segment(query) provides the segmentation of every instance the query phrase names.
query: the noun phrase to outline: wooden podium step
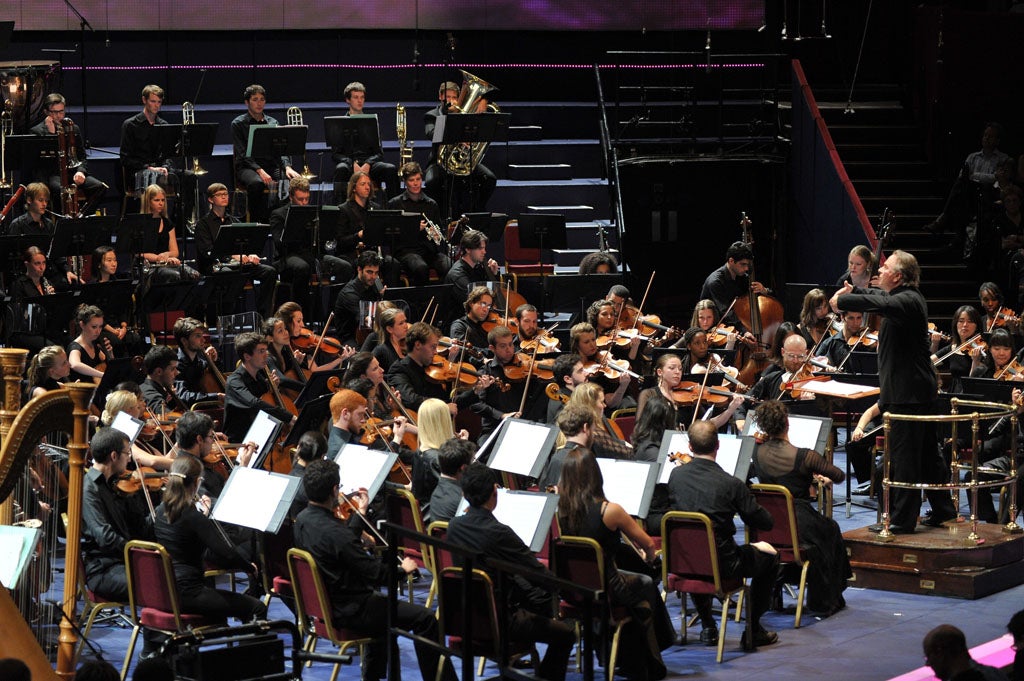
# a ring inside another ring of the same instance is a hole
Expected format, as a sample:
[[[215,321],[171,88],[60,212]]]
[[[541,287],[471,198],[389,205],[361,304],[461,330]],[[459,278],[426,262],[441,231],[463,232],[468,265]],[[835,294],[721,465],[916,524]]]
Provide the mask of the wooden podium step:
[[[894,541],[884,542],[865,528],[849,531],[844,536],[854,575],[850,585],[859,587],[908,593],[975,599],[1024,583],[1024,534],[1004,534],[1001,526],[979,523],[977,533],[979,538],[977,542],[970,540],[971,523],[961,521],[942,528],[919,527],[914,535],[895,535]]]

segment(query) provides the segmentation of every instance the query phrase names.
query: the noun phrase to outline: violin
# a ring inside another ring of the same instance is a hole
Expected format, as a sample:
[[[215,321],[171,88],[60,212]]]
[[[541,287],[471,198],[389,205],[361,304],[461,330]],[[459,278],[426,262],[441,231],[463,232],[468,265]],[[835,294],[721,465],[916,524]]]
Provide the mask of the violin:
[[[223,457],[227,455],[227,449],[222,453],[212,451],[203,457],[202,461],[205,467],[209,469],[219,476],[222,480],[226,481],[230,474],[230,470]],[[237,450],[232,450],[236,457],[237,457]]]
[[[511,382],[521,382],[530,374],[542,380],[549,380],[553,379],[553,361],[541,362],[534,362],[531,372],[531,358],[524,353],[517,353],[513,362],[502,367],[506,379]]]
[[[789,381],[783,383],[780,389],[780,396],[786,392],[789,391],[793,399],[805,399],[808,395],[813,397],[813,393],[795,387],[795,383],[801,383],[813,381],[820,381],[829,380],[829,377],[824,375],[814,375],[809,365],[806,361],[802,367],[790,377]]]
[[[435,355],[434,361],[426,369],[427,377],[438,383],[445,383],[455,380],[458,376],[458,383],[462,385],[471,386],[476,384],[481,374],[473,365],[466,363],[460,363],[449,360],[440,355]],[[502,392],[506,392],[512,388],[508,383],[494,376],[494,383]]]
[[[476,359],[482,360],[486,359],[485,355],[481,350],[470,344],[461,340],[443,336],[438,339],[439,347],[447,348],[456,347],[463,351],[470,356]]]
[[[687,452],[670,452],[668,459],[674,462],[678,465],[685,464],[689,463],[693,458],[691,454]]]
[[[505,317],[492,310],[481,324],[482,328],[489,333],[490,331],[499,326],[504,326],[510,329],[513,333],[518,334],[518,320],[512,315]]]
[[[866,347],[872,347],[876,345],[878,341],[878,334],[869,332],[860,334],[858,336],[851,338],[846,343],[852,348],[858,345],[862,345]]]
[[[692,381],[685,381],[670,390],[672,401],[679,406],[689,406],[695,404],[700,394],[700,402],[717,405],[726,403],[739,394],[734,392],[715,387],[705,386],[702,394],[700,388],[700,384]],[[743,395],[744,398],[756,403],[760,401],[755,398]]]
[[[610,380],[618,380],[624,372],[634,378],[639,378],[639,375],[630,370],[628,361],[622,360],[617,360],[611,357],[607,350],[602,350],[597,353],[595,360],[589,361],[585,361],[583,365],[583,371],[588,376],[599,374]]]
[[[1015,358],[1001,369],[996,372],[993,377],[996,380],[1011,381],[1024,381],[1024,366]]]
[[[719,325],[709,329],[706,333],[706,338],[709,345],[713,347],[723,347],[728,341],[728,335],[736,333],[734,326],[725,326]]]
[[[318,347],[319,351],[329,355],[337,355],[345,348],[339,341],[332,337],[318,335],[305,328],[300,330],[299,334],[291,337],[291,342],[294,348],[304,351],[316,348]]]
[[[951,339],[951,335],[938,331],[935,324],[929,321],[928,326],[928,332],[930,337],[935,337],[939,338],[942,342],[949,342]]]
[[[559,353],[559,341],[548,329],[539,329],[537,335],[532,339],[520,341],[520,349],[524,351],[530,351],[538,354]]]
[[[1013,310],[1002,305],[991,318],[988,330],[995,328],[1001,328],[1009,324],[1015,324],[1019,322],[1019,318]]]
[[[130,496],[140,491],[144,485],[151,492],[160,491],[163,487],[168,474],[145,466],[140,466],[133,472],[126,472],[120,477],[116,479],[115,487],[123,496]]]

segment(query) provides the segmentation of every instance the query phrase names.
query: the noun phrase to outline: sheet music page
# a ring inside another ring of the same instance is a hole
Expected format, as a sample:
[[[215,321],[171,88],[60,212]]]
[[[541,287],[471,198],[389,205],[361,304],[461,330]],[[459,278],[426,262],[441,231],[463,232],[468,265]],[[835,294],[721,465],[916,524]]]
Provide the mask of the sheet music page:
[[[0,584],[9,589],[15,588],[14,578],[18,571],[24,546],[24,537],[16,534],[5,534],[0,536]]]
[[[340,470],[340,491],[347,495],[352,493],[361,488],[366,488],[373,497],[374,491],[374,484],[380,475],[382,467],[388,464],[389,453],[371,449],[362,445],[348,444],[343,447],[335,458]]]
[[[799,448],[806,448],[814,450],[817,444],[821,427],[824,422],[814,419],[802,419],[791,415],[789,418],[789,440],[792,445]]]
[[[538,527],[540,517],[545,507],[548,494],[516,493],[503,488],[498,490],[497,502],[493,515],[499,521],[509,526],[522,540],[527,546],[531,546]]]
[[[529,476],[536,460],[544,446],[550,432],[547,426],[528,423],[520,421],[510,421],[506,427],[506,432],[497,450],[493,452],[488,464],[493,469]]]
[[[823,381],[812,381],[800,386],[811,392],[836,396],[846,396],[875,391],[876,393],[880,389],[876,386],[868,386],[841,382],[831,379]]]
[[[223,494],[219,497],[211,515],[216,521],[262,530],[268,527],[277,509],[277,503],[269,503],[281,499],[289,482],[286,477],[274,476],[267,471],[255,469],[236,467],[232,472]],[[257,499],[262,503],[252,503]]]
[[[640,508],[647,481],[650,468],[645,464],[639,465],[635,462],[602,458],[595,459],[600,466],[604,482],[604,489],[607,499],[622,506],[628,514],[636,516],[640,514]]]
[[[257,451],[262,452],[267,441],[273,434],[277,423],[275,419],[262,410],[258,411],[242,442],[255,442],[259,447]],[[250,467],[254,466],[259,457],[254,455],[250,459],[248,463]]]
[[[133,445],[144,424],[144,422],[131,416],[128,412],[123,411],[117,413],[111,425],[111,427],[116,429],[125,434]]]
[[[735,434],[725,434],[719,433],[719,450],[716,462],[728,473],[732,476],[740,451],[741,441]],[[674,433],[671,438],[668,453],[682,453],[693,454],[689,446],[688,433]],[[658,482],[666,485],[672,470],[679,464],[667,457],[661,467]]]

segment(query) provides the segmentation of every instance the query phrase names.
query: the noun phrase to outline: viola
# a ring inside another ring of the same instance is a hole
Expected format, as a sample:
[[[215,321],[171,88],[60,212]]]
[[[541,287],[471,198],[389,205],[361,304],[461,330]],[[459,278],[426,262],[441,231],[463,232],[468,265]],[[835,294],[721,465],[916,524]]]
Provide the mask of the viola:
[[[481,324],[484,330],[488,332],[499,326],[504,326],[508,328],[514,333],[518,334],[519,329],[517,319],[512,315],[505,317],[492,310]]]
[[[559,401],[563,404],[566,404],[569,400],[569,396],[562,393],[559,387],[556,383],[549,383],[545,388],[545,394],[550,400]]]
[[[631,371],[627,361],[613,359],[606,350],[602,350],[597,353],[595,360],[589,361],[585,361],[583,365],[583,370],[586,375],[591,375],[600,374],[611,380],[616,380],[620,378],[623,373],[627,374],[635,378],[639,378],[639,375]]]
[[[480,350],[472,345],[461,340],[442,336],[438,340],[439,347],[447,348],[456,347],[463,351],[468,355],[476,359],[482,360],[486,359],[484,353]]]
[[[690,406],[698,402],[698,397],[702,403],[717,404],[725,404],[735,393],[706,385],[702,393],[700,384],[692,381],[684,381],[669,390],[673,403],[682,406]]]
[[[433,362],[426,369],[427,377],[436,382],[443,383],[451,382],[457,378],[460,385],[472,386],[476,384],[481,374],[473,365],[466,363],[460,363],[448,360],[441,355],[436,355]],[[494,383],[503,392],[507,392],[511,387],[508,383],[494,376]]]
[[[807,395],[813,396],[813,394],[793,386],[797,383],[803,383],[813,381],[820,381],[829,380],[829,377],[824,375],[814,375],[808,363],[805,363],[796,373],[791,376],[789,381],[782,384],[780,391],[780,396],[786,392],[789,391],[793,399],[805,399]]]
[[[1017,324],[1020,320],[1014,311],[1002,305],[991,318],[988,330],[995,328],[1002,328],[1009,324]]]
[[[226,481],[230,474],[230,470],[227,463],[223,457],[227,455],[226,450],[223,455],[219,452],[212,451],[204,456],[202,460],[205,467],[217,474],[221,479]],[[237,458],[237,450],[234,450],[235,454]]]
[[[520,340],[520,349],[524,351],[530,351],[538,354],[559,353],[559,340],[551,334],[549,330],[545,329],[540,329],[534,339]]]
[[[158,472],[154,469],[140,465],[134,472],[125,472],[121,477],[117,479],[115,485],[117,490],[122,494],[126,496],[133,495],[141,490],[143,485],[151,492],[161,490],[166,480],[167,472]]]
[[[517,353],[514,358],[513,362],[502,367],[506,379],[511,382],[522,382],[530,374],[542,380],[551,380],[553,377],[553,361],[541,362],[534,362],[531,370],[531,358],[524,353]]]
[[[735,327],[718,325],[707,331],[706,334],[707,341],[710,346],[717,347],[723,347],[728,341],[728,335],[735,333]]]
[[[337,355],[345,348],[339,341],[333,337],[317,335],[305,328],[300,330],[299,334],[291,337],[291,344],[297,349],[305,351],[319,347],[319,351],[329,355]]]

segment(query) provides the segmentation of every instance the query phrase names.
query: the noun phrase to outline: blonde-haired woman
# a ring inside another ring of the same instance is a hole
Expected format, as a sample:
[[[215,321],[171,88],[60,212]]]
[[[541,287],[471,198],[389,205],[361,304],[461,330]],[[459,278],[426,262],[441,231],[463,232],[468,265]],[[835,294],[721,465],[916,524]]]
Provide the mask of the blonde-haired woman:
[[[119,413],[124,412],[135,418],[143,418],[144,410],[144,403],[138,398],[134,392],[126,390],[115,390],[108,394],[100,420],[103,426],[110,426]],[[141,433],[132,445],[133,460],[140,466],[144,466],[163,471],[169,470],[174,457],[165,455],[156,448],[145,442]],[[162,439],[159,433],[154,436]]]
[[[51,345],[45,347],[33,357],[26,374],[28,386],[26,397],[26,401],[39,396],[51,390],[61,389],[63,380],[69,376],[70,370],[70,365],[67,354],[64,348],[58,345]]]
[[[576,386],[571,395],[567,404],[581,406],[593,412],[596,425],[592,439],[591,448],[598,457],[628,459],[633,459],[633,450],[630,444],[617,435],[609,420],[604,415],[605,405],[605,395],[601,386],[595,383],[587,382]],[[558,447],[562,445],[560,434]]]
[[[454,437],[468,440],[468,433],[465,429],[455,433],[451,414],[447,404],[437,398],[430,398],[423,401],[417,414],[418,440],[418,447],[413,459],[412,476],[412,492],[422,504],[429,500],[440,477],[440,470],[438,460],[438,451],[443,443]]]
[[[199,273],[181,262],[175,228],[168,217],[166,193],[159,185],[151,184],[146,189],[140,204],[140,213],[148,215],[157,221],[155,239],[152,234],[144,235],[144,246],[151,245],[152,249],[141,254],[152,276],[151,283],[161,283],[187,280],[194,281],[199,279]]]

